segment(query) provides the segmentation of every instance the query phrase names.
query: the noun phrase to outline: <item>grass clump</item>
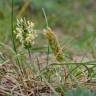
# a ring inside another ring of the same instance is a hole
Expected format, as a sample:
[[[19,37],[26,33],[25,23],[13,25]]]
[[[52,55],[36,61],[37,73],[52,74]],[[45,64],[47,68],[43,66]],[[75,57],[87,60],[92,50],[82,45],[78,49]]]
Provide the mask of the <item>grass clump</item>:
[[[86,63],[79,62],[81,63],[77,63],[74,61],[70,61],[74,63],[70,63],[66,62],[65,57],[59,42],[55,34],[51,29],[52,28],[47,27],[47,29],[37,31],[34,26],[34,23],[27,21],[24,17],[24,19],[17,20],[16,30],[14,32],[17,41],[18,39],[19,43],[19,48],[16,47],[17,51],[17,53],[16,54],[12,54],[13,57],[11,59],[13,60],[9,60],[8,64],[5,65],[10,65],[11,62],[12,66],[7,67],[9,69],[7,70],[6,69],[6,66],[2,64],[1,69],[5,72],[3,76],[1,76],[4,73],[0,74],[0,89],[2,95],[8,94],[6,95],[15,96],[57,96],[66,96],[68,95],[65,95],[65,91],[71,89],[75,88],[78,86],[84,86],[85,82],[88,82],[89,78],[84,72],[87,70],[89,72],[88,68],[86,64],[88,63],[84,62]],[[42,60],[42,54],[40,53],[41,55],[37,55],[35,51],[35,53],[32,53],[32,47],[35,46],[36,42],[35,41],[38,35],[39,38],[39,36],[38,32],[43,35],[47,39],[51,49],[52,49],[52,53],[56,58],[53,63],[49,57],[47,60],[51,62],[51,63],[46,64],[46,56],[47,55],[52,58],[51,54],[47,54],[45,53],[44,57]],[[79,92],[78,90],[74,93],[73,90],[71,93],[73,94],[67,96],[78,96],[79,95],[75,95]],[[79,73],[81,77],[79,79],[77,79]],[[88,79],[83,81],[82,77],[83,78],[88,78]],[[18,66],[18,62],[14,60],[18,60],[19,61],[19,65]],[[85,71],[81,70],[83,68],[84,70]],[[11,72],[9,71],[7,71],[9,70],[11,70]],[[44,62],[41,61],[45,60],[44,61]],[[87,64],[92,64],[90,63],[89,63]],[[83,67],[81,67],[82,64]],[[84,69],[85,67],[87,68],[85,69]],[[82,81],[79,80],[82,79]],[[16,41],[14,42],[17,43]],[[65,66],[68,65],[67,67]],[[42,32],[43,30],[43,34]],[[78,70],[79,68],[79,72]],[[75,70],[75,74],[74,72]]]

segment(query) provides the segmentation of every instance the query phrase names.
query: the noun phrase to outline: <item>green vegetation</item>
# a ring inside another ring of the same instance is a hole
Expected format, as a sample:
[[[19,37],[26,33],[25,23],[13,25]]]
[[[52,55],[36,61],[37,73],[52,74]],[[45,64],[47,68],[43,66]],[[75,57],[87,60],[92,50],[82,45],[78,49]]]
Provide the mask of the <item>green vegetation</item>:
[[[96,50],[95,52],[96,44],[96,6],[96,0],[13,0],[13,8],[12,5],[12,0],[1,0],[0,3],[0,96],[57,96],[96,96]]]

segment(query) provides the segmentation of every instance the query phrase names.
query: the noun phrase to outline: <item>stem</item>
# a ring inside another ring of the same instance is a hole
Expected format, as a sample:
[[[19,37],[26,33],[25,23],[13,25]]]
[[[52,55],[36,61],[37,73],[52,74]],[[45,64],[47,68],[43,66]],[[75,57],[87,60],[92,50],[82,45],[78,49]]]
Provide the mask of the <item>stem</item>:
[[[32,58],[30,48],[28,48],[28,53],[30,61],[31,61]]]
[[[12,2],[12,6],[11,15],[11,36],[13,47],[13,49],[15,53],[16,56],[17,54],[16,46],[15,42],[15,38],[13,30],[13,14],[14,16],[13,11],[13,6],[14,8],[13,3],[14,0],[10,1]],[[20,58],[16,57],[16,63],[19,65],[21,73],[22,73],[22,70],[19,59]],[[16,69],[19,75],[19,71],[18,66],[15,65]]]
[[[46,23],[46,28],[48,28],[49,27],[48,22],[47,16],[45,12],[44,8],[42,8],[43,13]],[[47,64],[48,66],[49,58],[49,43],[48,41],[48,45],[47,54]]]
[[[43,14],[46,22],[46,26],[48,29],[48,21],[47,16],[45,12],[44,8],[42,8]]]
[[[42,9],[43,13],[46,23],[46,27],[48,30],[49,24],[48,26],[48,21],[46,13],[43,7]],[[47,49],[48,47],[47,52],[47,57],[46,62],[47,60],[47,65],[48,67],[49,59],[49,50],[50,46],[49,45],[50,45],[48,41],[48,46]],[[49,83],[50,81],[50,76],[49,78]],[[48,68],[48,70],[49,70],[49,69]]]

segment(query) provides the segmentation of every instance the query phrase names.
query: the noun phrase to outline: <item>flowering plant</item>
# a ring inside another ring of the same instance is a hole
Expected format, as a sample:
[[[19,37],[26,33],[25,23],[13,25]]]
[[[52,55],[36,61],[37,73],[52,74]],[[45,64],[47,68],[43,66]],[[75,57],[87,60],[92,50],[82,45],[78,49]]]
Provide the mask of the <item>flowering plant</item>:
[[[27,48],[31,48],[31,46],[35,44],[35,40],[37,36],[36,30],[34,28],[34,23],[29,21],[25,21],[27,20],[24,18],[22,20],[22,17],[19,21],[17,18],[17,22],[16,29],[14,32],[16,35],[16,39],[18,39],[20,43],[25,47],[23,48],[29,49]]]

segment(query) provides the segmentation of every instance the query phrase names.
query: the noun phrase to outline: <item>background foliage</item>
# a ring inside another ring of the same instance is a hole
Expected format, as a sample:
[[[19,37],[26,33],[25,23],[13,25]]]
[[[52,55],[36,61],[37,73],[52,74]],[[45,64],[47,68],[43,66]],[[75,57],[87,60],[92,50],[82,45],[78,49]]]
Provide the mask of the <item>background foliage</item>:
[[[13,22],[13,26],[15,30],[16,24],[16,19],[18,18],[25,17],[29,20],[35,22],[37,30],[39,28],[41,29],[46,27],[46,24],[43,12],[42,13],[42,8],[44,8],[47,15],[48,23],[49,25],[54,31],[57,35],[59,39],[60,43],[66,50],[64,50],[64,55],[69,56],[67,57],[73,58],[73,56],[74,54],[86,57],[88,56],[85,61],[90,60],[95,60],[96,56],[96,11],[96,0],[13,0],[13,21],[12,19],[12,0],[0,0],[0,63],[4,62],[2,58],[6,58],[4,60],[8,57],[10,60],[10,58],[14,60],[13,58],[14,58],[12,49],[8,47],[12,46],[12,37],[11,33],[12,29],[12,22]],[[65,93],[65,96],[78,96],[77,94],[81,93],[81,95],[82,96],[84,96],[82,94],[89,96],[87,93],[92,94],[91,96],[96,96],[89,91],[88,91],[77,88],[76,90],[72,90],[69,92],[68,90],[68,93]],[[54,78],[56,72],[59,74],[56,69],[59,66],[52,66],[54,67],[53,70],[44,70],[44,73],[43,73],[48,80],[52,75]],[[24,64],[27,63],[29,64],[30,62],[25,59],[26,56],[25,55],[26,51],[24,49],[23,53],[22,50],[17,46],[19,45],[17,41],[16,42],[16,46],[21,53],[19,54],[20,56],[19,57]],[[89,69],[89,74],[90,78],[93,77],[95,78],[96,76],[96,72],[95,70],[96,68],[92,65],[86,67],[90,68]],[[39,41],[38,46],[42,44],[46,46],[45,39],[41,36],[37,39],[39,39],[43,42],[40,42]],[[40,47],[41,48],[32,48],[35,50],[32,50],[38,53],[39,50],[47,51],[49,49],[43,48]],[[77,67],[74,65],[70,65],[69,68],[71,73],[72,70],[72,74],[75,74],[74,70],[71,69]],[[78,72],[81,70],[79,66],[76,71]],[[6,56],[3,56],[1,53],[5,52]],[[57,90],[59,90],[59,84],[57,87]],[[91,68],[91,67],[95,68],[94,70],[92,69]],[[24,54],[24,57],[20,55]],[[81,58],[77,58],[78,61],[79,60]],[[4,48],[5,47],[5,50],[3,47],[2,49],[2,44]],[[6,50],[7,48],[11,50]],[[81,64],[82,62],[82,57],[81,59]]]
[[[75,42],[81,47],[87,44],[86,44],[91,42],[89,41],[95,39],[96,33],[96,27],[95,29],[96,21],[96,9],[95,4],[96,6],[96,1],[94,0],[31,0],[33,1],[29,0],[28,1],[24,0],[13,0],[14,2],[14,20],[16,20],[16,16],[19,17],[26,16],[27,18],[31,18],[36,22],[38,27],[44,27],[45,25],[44,17],[42,12],[42,8],[44,8],[46,12],[48,20],[50,26],[56,29],[62,29],[61,34],[67,35],[70,39],[70,37],[74,38]],[[0,27],[0,35],[1,35],[0,39],[3,40],[4,38],[8,38],[8,36],[11,24],[10,20],[11,18],[11,0],[5,1],[7,0],[1,0],[0,3],[0,22],[1,20]],[[93,40],[92,42],[92,46],[95,45]],[[2,35],[4,33],[6,32],[6,34]],[[63,35],[62,39],[64,37]],[[6,25],[6,29],[5,27]]]

